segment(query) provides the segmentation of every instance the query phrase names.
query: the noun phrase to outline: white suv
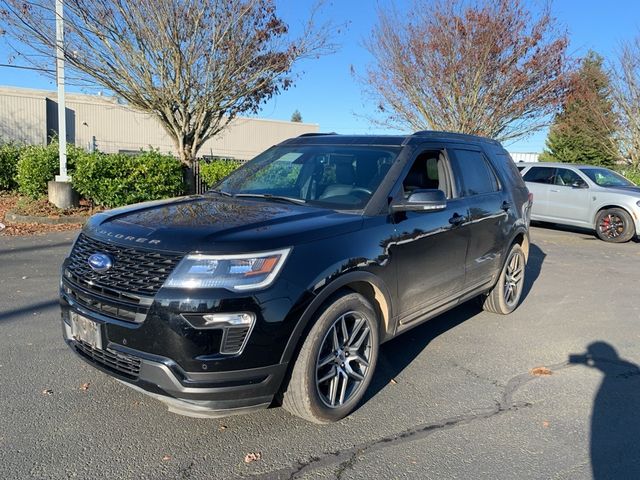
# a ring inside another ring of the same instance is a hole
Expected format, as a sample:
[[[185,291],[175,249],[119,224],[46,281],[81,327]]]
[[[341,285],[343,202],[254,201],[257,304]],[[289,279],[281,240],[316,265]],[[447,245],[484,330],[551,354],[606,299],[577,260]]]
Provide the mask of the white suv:
[[[605,241],[619,243],[628,241],[636,235],[640,235],[640,188],[622,176],[608,169],[596,166],[553,163],[526,163],[522,162],[517,165],[534,199],[531,215],[532,220],[594,229],[598,237]]]

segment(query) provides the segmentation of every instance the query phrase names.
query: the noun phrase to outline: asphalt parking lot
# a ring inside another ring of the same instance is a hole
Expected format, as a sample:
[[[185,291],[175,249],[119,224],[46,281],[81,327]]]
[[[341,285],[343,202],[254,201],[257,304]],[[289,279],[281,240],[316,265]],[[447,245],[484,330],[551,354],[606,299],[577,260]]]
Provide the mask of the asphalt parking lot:
[[[0,237],[0,478],[183,478],[206,479],[257,478],[320,478],[361,479],[384,478],[555,478],[640,478],[640,367],[640,299],[638,295],[640,244],[607,245],[589,234],[534,227],[525,298],[520,308],[508,318],[482,312],[473,301],[412,330],[382,347],[377,374],[362,406],[352,416],[337,424],[321,426],[306,423],[277,408],[248,415],[208,420],[186,418],[168,413],[162,404],[129,389],[76,359],[62,340],[57,302],[58,268],[73,239],[72,231],[39,237]],[[252,452],[259,459],[246,463],[244,457]]]

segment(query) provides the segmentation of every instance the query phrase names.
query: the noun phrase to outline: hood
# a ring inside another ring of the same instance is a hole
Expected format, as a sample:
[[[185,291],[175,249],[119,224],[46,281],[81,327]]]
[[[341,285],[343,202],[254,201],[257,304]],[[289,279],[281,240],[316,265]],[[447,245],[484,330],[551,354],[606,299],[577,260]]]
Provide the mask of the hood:
[[[242,198],[230,198],[211,195],[199,195],[138,204],[100,213],[92,217],[85,227],[85,233],[101,240],[122,245],[176,252],[187,252],[238,253],[248,251],[257,251],[283,247],[337,235],[359,229],[362,223],[361,215],[340,213],[327,209],[304,205],[293,205],[273,201]]]
[[[640,186],[617,186],[613,187],[601,187],[603,188],[607,191],[612,192],[618,192],[640,197]]]

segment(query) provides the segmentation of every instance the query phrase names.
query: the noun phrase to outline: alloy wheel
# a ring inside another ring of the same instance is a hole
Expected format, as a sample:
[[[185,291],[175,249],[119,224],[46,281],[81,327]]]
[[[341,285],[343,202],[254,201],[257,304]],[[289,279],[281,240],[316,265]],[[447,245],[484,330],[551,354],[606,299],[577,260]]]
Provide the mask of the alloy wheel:
[[[325,335],[317,356],[315,378],[317,391],[322,402],[329,408],[336,408],[342,406],[357,394],[370,371],[370,364],[372,348],[371,337],[372,324],[370,319],[361,312],[350,311],[337,318]]]
[[[603,235],[609,238],[617,238],[624,232],[625,228],[625,224],[624,220],[618,215],[609,213],[602,218],[598,227]]]
[[[504,297],[505,303],[509,306],[511,306],[518,302],[522,288],[524,276],[525,263],[523,257],[517,252],[512,252],[512,253],[507,262],[505,273],[504,290]]]

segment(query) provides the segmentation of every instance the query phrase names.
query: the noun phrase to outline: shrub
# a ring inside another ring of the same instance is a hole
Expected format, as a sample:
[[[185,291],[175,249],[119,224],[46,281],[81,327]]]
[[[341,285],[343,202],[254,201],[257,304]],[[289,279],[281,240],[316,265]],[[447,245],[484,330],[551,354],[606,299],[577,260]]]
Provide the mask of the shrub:
[[[74,188],[82,195],[97,205],[111,208],[144,201],[153,200],[179,195],[183,193],[183,176],[181,163],[175,158],[169,155],[164,155],[152,149],[133,156],[121,154],[109,154],[98,153],[81,156],[77,161],[75,173],[72,180]]]
[[[620,169],[619,172],[623,175],[628,179],[637,185],[640,185],[640,168],[627,167],[627,168]]]
[[[0,144],[0,190],[13,190],[17,188],[16,176],[17,174],[17,165],[19,160],[21,148],[20,146],[14,143],[7,143],[3,144]]]
[[[59,165],[58,144],[56,140],[48,145],[31,145],[23,147],[20,152],[20,158],[18,162],[16,179],[18,186],[19,192],[33,199],[39,199],[47,194],[47,182],[53,180],[59,172]],[[76,163],[79,158],[90,155],[82,149],[72,144],[67,144],[67,172],[72,175]]]
[[[200,174],[206,185],[210,187],[214,185],[227,176],[236,169],[241,166],[242,162],[230,159],[218,159],[208,162],[200,161]]]

